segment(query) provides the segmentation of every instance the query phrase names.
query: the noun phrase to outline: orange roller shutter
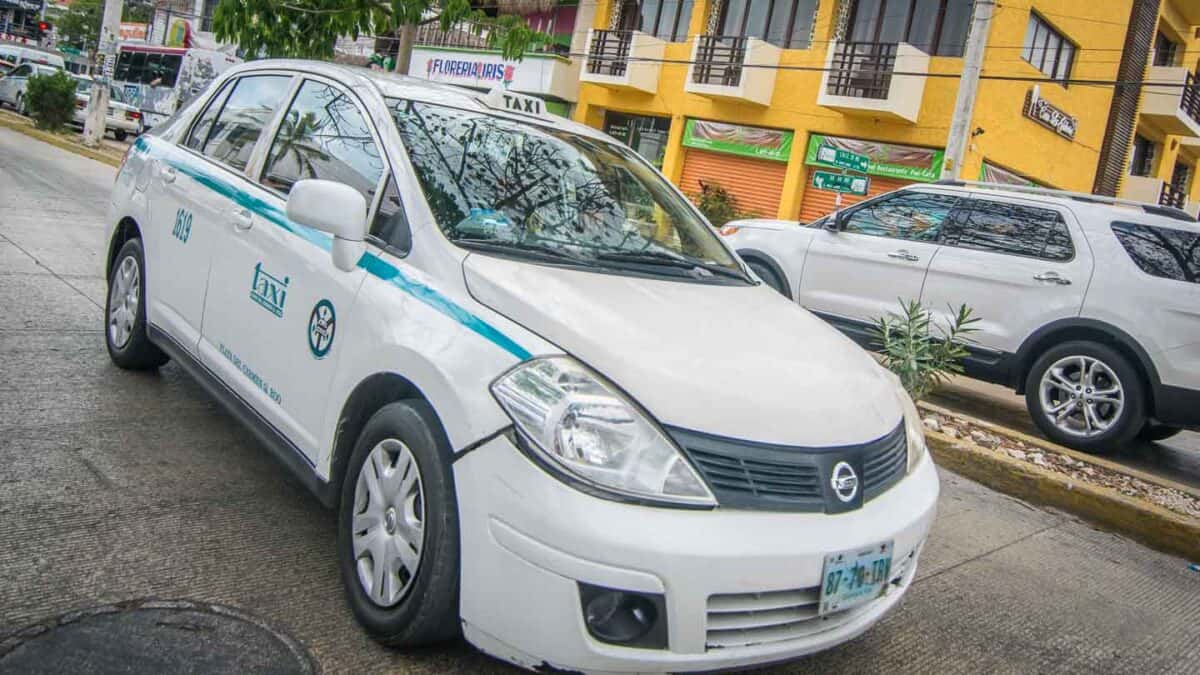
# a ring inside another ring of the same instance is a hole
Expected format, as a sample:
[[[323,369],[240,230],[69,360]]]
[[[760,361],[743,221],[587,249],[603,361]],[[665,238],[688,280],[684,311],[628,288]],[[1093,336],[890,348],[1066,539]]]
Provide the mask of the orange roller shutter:
[[[809,166],[804,195],[802,199],[800,221],[809,222],[834,211],[835,205],[836,193],[829,191],[816,189],[811,186],[811,174],[814,168]],[[843,195],[842,208],[912,183],[908,181],[885,177],[871,176],[867,196]]]
[[[707,184],[718,184],[735,196],[739,209],[768,218],[777,218],[787,167],[785,163],[688,148],[684,160],[680,185],[684,193],[690,196],[699,193],[701,180]]]

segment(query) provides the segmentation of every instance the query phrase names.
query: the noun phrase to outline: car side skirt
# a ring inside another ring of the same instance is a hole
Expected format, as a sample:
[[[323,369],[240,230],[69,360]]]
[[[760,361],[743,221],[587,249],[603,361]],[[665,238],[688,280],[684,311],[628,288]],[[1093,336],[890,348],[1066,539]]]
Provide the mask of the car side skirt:
[[[1016,354],[986,349],[966,344],[968,354],[962,361],[965,376],[1007,387],[1013,387],[1013,374],[1017,361]],[[879,347],[873,332],[873,324],[835,315],[809,310],[814,314],[839,330],[868,351],[879,352]]]
[[[296,479],[315,495],[325,507],[332,508],[336,505],[339,491],[336,486],[321,478],[304,453],[256,411],[232,389],[166,332],[152,324],[147,324],[147,335],[151,342],[164,351],[190,375],[236,419],[246,427]]]

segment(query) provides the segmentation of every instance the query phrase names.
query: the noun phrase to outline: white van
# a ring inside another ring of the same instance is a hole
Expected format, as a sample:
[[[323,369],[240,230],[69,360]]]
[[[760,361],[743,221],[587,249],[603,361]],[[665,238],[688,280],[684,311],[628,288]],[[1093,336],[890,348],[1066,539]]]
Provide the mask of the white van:
[[[386,645],[414,647],[462,635],[481,650],[526,668],[660,673],[741,667],[789,659],[847,641],[876,623],[907,592],[933,518],[940,486],[915,407],[894,377],[838,332],[756,280],[678,190],[624,145],[590,128],[545,113],[539,100],[497,90],[488,95],[396,75],[315,62],[263,60],[234,67],[172,119],[136,141],[119,172],[112,200],[105,341],[113,362],[128,369],[158,368],[171,359],[194,376],[326,505],[337,509],[337,549],[349,607],[368,632]]]

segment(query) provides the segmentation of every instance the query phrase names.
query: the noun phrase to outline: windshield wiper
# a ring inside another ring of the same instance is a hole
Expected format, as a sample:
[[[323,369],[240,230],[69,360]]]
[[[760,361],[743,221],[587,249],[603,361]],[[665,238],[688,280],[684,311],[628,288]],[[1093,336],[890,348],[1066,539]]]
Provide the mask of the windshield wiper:
[[[465,248],[486,252],[490,252],[506,254],[516,254],[531,258],[554,262],[561,262],[565,261],[577,264],[587,262],[579,256],[566,251],[549,247],[543,245],[520,242],[501,242],[489,240],[462,238],[453,238],[452,242]]]
[[[594,257],[598,260],[612,262],[621,262],[665,266],[681,269],[694,270],[703,270],[713,275],[718,275],[750,282],[748,278],[738,270],[731,269],[722,265],[685,257],[664,251],[648,250],[631,251],[627,250],[610,250],[595,253]]]

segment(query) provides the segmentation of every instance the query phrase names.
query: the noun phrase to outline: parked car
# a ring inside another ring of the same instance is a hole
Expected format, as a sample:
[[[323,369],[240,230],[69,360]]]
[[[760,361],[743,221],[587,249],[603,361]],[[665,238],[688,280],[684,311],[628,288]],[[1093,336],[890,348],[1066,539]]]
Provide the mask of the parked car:
[[[1200,228],[1189,215],[1174,209],[1053,190],[961,182],[903,188],[806,225],[764,220],[732,222],[722,231],[759,278],[866,346],[872,346],[871,321],[898,309],[899,300],[917,299],[944,322],[959,304],[969,305],[980,319],[964,369],[973,377],[1008,386],[1025,395],[1027,406],[1037,426],[1053,441],[1088,452],[1109,453],[1136,437],[1162,439],[1200,423]]]
[[[13,65],[20,65],[26,63],[31,63],[50,66],[59,69],[63,69],[67,66],[64,57],[59,53],[16,43],[8,42],[0,42],[0,61],[7,62]]]
[[[16,67],[0,80],[0,106],[6,104],[14,108],[21,114],[27,114],[25,96],[27,86],[29,78],[35,75],[50,75],[60,69],[31,63],[25,63]]]
[[[337,550],[348,603],[367,632],[387,645],[414,647],[458,635],[503,660],[539,670],[658,672],[742,667],[786,659],[848,641],[880,619],[908,591],[940,490],[915,407],[894,376],[834,329],[755,281],[682,193],[627,147],[595,130],[546,113],[541,100],[497,89],[488,94],[330,63],[262,60],[233,67],[177,115],[136,140],[117,175],[110,212],[106,346],[114,363],[126,369],[156,368],[171,358],[196,378],[326,505],[337,508]]]
[[[112,132],[116,141],[124,141],[130,135],[139,135],[142,131],[142,114],[137,108],[124,102],[121,90],[114,86],[109,86],[109,101],[106,117],[106,130]],[[76,83],[76,103],[73,123],[82,126],[86,124],[87,114],[93,80],[91,78],[74,76]]]

